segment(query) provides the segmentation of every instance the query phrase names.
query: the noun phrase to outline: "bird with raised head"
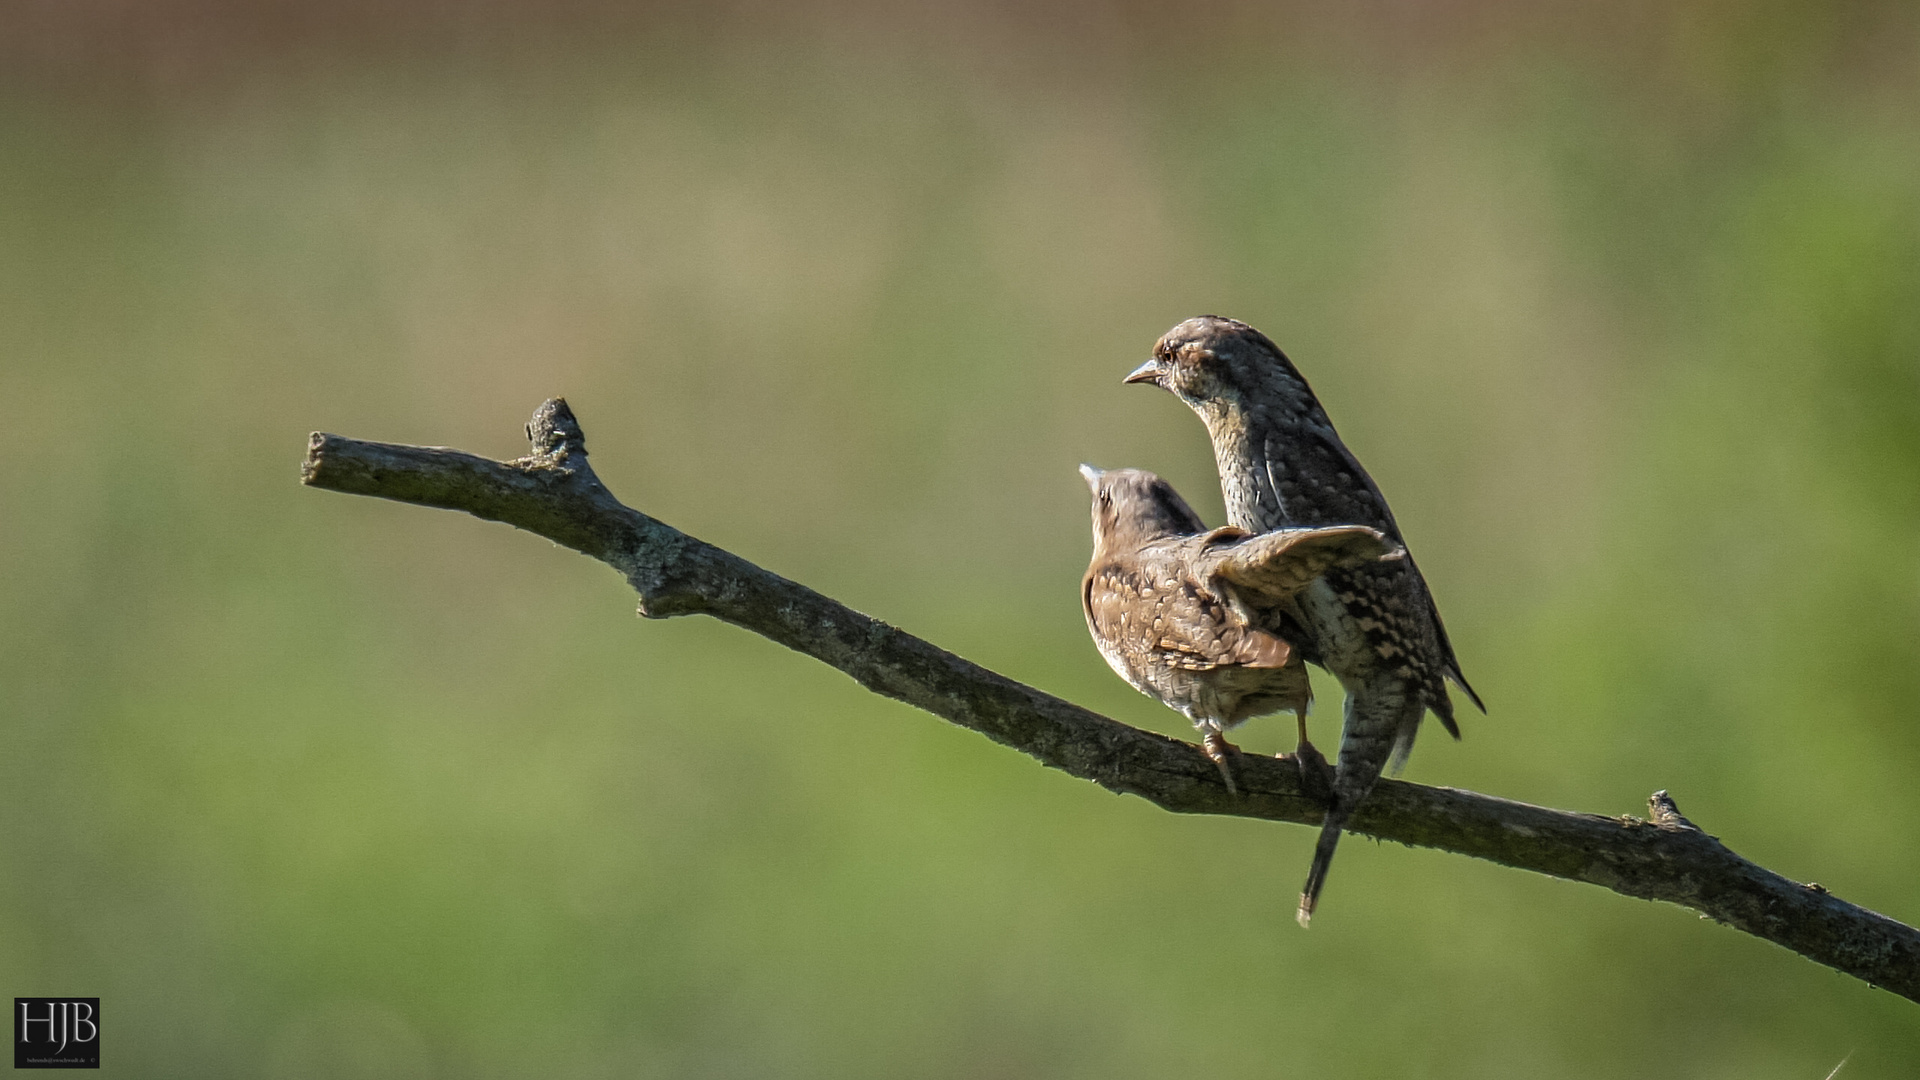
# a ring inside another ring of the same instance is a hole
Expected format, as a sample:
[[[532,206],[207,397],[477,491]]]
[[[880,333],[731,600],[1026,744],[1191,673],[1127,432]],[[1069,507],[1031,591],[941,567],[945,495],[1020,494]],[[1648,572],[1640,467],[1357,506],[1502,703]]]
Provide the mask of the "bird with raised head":
[[[1125,378],[1129,383],[1149,383],[1170,391],[1200,415],[1212,441],[1230,524],[1251,533],[1348,523],[1373,527],[1404,548],[1400,531],[1378,487],[1338,435],[1312,390],[1289,359],[1263,333],[1237,320],[1204,315],[1178,324],[1158,341],[1150,359]],[[1446,681],[1459,685],[1484,712],[1480,699],[1466,682],[1424,579],[1410,556],[1397,560],[1333,568],[1260,626],[1290,641],[1307,660],[1333,673],[1346,691],[1345,715],[1331,799],[1297,914],[1305,926],[1317,905],[1342,829],[1386,767],[1402,766],[1428,709],[1456,739],[1459,734]]]
[[[1302,661],[1288,641],[1265,628],[1315,580],[1332,568],[1362,566],[1399,557],[1399,548],[1376,529],[1356,525],[1272,531],[1256,536],[1230,526],[1209,531],[1177,492],[1154,473],[1132,469],[1105,471],[1081,465],[1092,495],[1093,556],[1082,586],[1083,609],[1096,647],[1114,670],[1130,684],[1186,716],[1202,732],[1202,748],[1219,768],[1230,792],[1236,790],[1225,731],[1256,715],[1291,710],[1299,723],[1301,759],[1325,766],[1306,738],[1305,719],[1311,692]]]

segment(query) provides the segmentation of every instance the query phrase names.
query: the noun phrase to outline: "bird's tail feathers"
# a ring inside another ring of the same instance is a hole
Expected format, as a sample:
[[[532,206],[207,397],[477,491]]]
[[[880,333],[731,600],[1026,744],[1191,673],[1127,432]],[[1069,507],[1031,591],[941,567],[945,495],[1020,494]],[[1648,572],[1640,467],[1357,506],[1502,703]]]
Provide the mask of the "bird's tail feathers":
[[[1484,703],[1477,693],[1465,679],[1456,662],[1446,673],[1446,677],[1462,689],[1480,712],[1486,715],[1487,709]]]
[[[1345,823],[1350,813],[1337,810],[1329,810],[1317,843],[1307,880],[1302,891],[1296,917],[1299,924],[1304,928],[1308,927],[1327,877]]]
[[[1386,764],[1385,771],[1389,776],[1396,776],[1404,770],[1414,745],[1421,723],[1417,716],[1411,723],[1404,724],[1396,733],[1391,752]],[[1456,730],[1455,737],[1459,738]]]
[[[1461,733],[1455,717],[1451,698],[1443,678],[1435,680],[1428,693],[1430,700],[1428,704],[1451,737],[1457,741],[1461,738]],[[1416,720],[1415,726],[1416,732],[1418,724]]]
[[[1426,708],[1419,695],[1350,694],[1331,800],[1300,901],[1297,918],[1303,927],[1309,924],[1325,882],[1342,831],[1354,811],[1366,800],[1389,757],[1403,758]]]

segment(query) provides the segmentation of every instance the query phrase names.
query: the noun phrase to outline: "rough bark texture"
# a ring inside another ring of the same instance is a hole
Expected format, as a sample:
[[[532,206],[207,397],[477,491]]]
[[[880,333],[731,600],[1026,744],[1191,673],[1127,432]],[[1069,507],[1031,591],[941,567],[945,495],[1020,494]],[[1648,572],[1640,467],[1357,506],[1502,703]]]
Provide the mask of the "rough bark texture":
[[[1216,766],[1193,745],[1132,728],[994,673],[624,506],[601,484],[587,463],[584,436],[564,400],[545,401],[528,426],[530,456],[504,463],[449,449],[364,442],[316,432],[301,471],[304,484],[460,511],[526,529],[607,563],[626,575],[649,618],[704,613],[753,631],[838,668],[869,689],[925,710],[1072,774],[1175,812],[1221,814],[1320,825],[1323,806],[1303,790],[1294,766],[1253,754],[1239,762],[1240,797],[1228,795]],[[1596,884],[1631,897],[1672,902],[1920,1002],[1920,931],[1748,862],[1683,817],[1663,790],[1650,799],[1651,821],[1558,811],[1460,790],[1382,779],[1349,827],[1385,840],[1446,850],[1544,874]]]

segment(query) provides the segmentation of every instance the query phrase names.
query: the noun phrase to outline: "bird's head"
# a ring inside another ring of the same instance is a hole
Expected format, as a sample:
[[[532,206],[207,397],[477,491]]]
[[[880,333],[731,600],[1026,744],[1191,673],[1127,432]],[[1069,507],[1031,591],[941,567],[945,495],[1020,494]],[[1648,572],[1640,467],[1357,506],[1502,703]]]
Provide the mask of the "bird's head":
[[[1199,534],[1204,531],[1204,524],[1183,499],[1165,480],[1150,472],[1134,469],[1102,470],[1082,463],[1079,470],[1091,489],[1093,534],[1096,547],[1115,544],[1133,546],[1164,537]]]
[[[1124,378],[1126,383],[1149,383],[1168,390],[1191,405],[1234,400],[1263,381],[1275,364],[1288,365],[1283,354],[1267,337],[1246,323],[1228,318],[1208,315],[1190,319],[1169,330],[1155,345],[1152,358]]]

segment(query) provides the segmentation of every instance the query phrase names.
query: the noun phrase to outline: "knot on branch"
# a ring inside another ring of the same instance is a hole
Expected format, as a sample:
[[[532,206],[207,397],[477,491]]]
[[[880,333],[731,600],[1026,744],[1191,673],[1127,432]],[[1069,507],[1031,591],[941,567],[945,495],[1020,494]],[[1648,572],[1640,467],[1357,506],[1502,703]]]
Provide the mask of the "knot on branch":
[[[1655,791],[1649,798],[1651,820],[1654,824],[1663,828],[1688,830],[1698,832],[1698,827],[1678,811],[1677,805],[1666,789]]]
[[[556,457],[563,458],[575,454],[586,455],[584,432],[564,398],[552,398],[542,402],[525,428],[532,455],[539,458]]]

